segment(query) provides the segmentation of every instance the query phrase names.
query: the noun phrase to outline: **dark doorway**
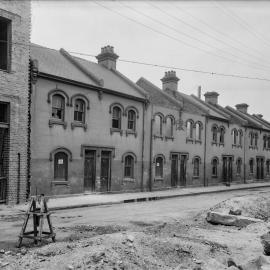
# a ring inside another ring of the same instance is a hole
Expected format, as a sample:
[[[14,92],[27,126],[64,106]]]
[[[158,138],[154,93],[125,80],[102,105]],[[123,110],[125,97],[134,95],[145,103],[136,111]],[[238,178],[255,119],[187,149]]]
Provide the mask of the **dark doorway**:
[[[171,185],[172,187],[176,187],[177,186],[178,178],[178,155],[174,154],[173,153],[171,160]]]
[[[187,159],[187,155],[181,155],[180,158],[180,186],[186,186],[186,169]]]
[[[106,192],[110,190],[110,176],[111,158],[111,152],[109,151],[101,151],[101,163],[100,180],[100,191],[102,192]]]
[[[259,179],[264,179],[264,158],[262,157],[257,157],[256,160],[256,177],[259,181]]]
[[[224,156],[223,159],[223,179],[224,183],[228,184],[229,186],[232,181],[232,173],[233,157],[231,156]]]
[[[94,150],[86,150],[85,153],[84,173],[84,186],[85,190],[91,191],[95,191],[96,170],[96,151]]]

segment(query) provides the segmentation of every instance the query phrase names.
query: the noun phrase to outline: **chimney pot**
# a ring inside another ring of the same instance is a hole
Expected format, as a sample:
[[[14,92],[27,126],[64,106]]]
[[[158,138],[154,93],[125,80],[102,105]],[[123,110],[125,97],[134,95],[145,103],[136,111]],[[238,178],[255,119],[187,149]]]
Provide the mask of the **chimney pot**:
[[[218,98],[219,94],[218,93],[213,91],[214,92],[207,92],[204,94],[205,98],[205,102],[210,103],[215,105],[218,104]]]
[[[174,71],[167,71],[162,79],[161,78],[162,84],[162,89],[165,91],[167,89],[174,91],[177,91],[178,87],[178,83],[179,79],[176,75],[176,72]]]
[[[235,105],[235,106],[238,112],[239,111],[243,113],[247,113],[248,107],[249,105],[245,103],[243,103],[239,104]]]
[[[98,64],[102,65],[109,69],[116,70],[116,60],[117,60],[119,56],[118,55],[114,53],[114,47],[109,45],[101,48],[101,53],[98,55],[96,57],[98,61]]]

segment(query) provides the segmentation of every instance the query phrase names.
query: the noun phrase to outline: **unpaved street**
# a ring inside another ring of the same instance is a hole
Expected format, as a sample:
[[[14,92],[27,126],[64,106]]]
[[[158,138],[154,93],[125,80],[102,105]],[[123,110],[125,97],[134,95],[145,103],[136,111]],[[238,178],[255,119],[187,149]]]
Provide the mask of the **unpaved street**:
[[[149,202],[133,203],[59,211],[53,212],[52,221],[57,235],[55,244],[43,244],[39,246],[35,246],[24,240],[25,246],[22,251],[14,248],[24,216],[18,212],[2,210],[0,225],[0,249],[11,250],[11,254],[1,255],[0,262],[8,262],[6,269],[152,269],[226,269],[220,264],[230,256],[234,256],[242,264],[245,260],[245,256],[261,256],[263,252],[259,238],[260,234],[265,233],[267,229],[266,225],[259,228],[244,229],[240,231],[236,228],[206,224],[204,211],[216,205],[223,205],[223,201],[242,201],[244,206],[248,201],[263,197],[267,199],[270,193],[270,188],[239,191],[183,197]]]

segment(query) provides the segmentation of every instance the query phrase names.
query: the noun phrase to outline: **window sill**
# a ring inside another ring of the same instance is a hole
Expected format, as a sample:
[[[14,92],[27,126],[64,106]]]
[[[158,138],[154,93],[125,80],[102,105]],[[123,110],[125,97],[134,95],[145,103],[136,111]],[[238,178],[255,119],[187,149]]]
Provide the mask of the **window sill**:
[[[67,180],[53,180],[52,183],[54,185],[61,185],[68,186],[69,184]]]
[[[9,69],[0,69],[1,72],[10,74],[14,74],[16,72],[14,72]]]
[[[154,181],[163,181],[165,179],[163,178],[159,178],[161,177],[157,178],[154,178]]]
[[[173,136],[169,137],[171,136],[165,136],[165,141],[171,140],[174,141],[174,137]]]
[[[212,178],[218,178],[218,176],[216,175],[212,175]]]
[[[242,148],[242,145],[240,145],[232,144],[232,148]]]
[[[263,150],[268,151],[270,151],[270,148],[263,148]]]
[[[62,125],[64,128],[65,130],[67,127],[67,122],[57,119],[52,118],[50,119],[49,120],[49,125],[50,129],[53,125]]]
[[[123,130],[122,129],[114,128],[110,128],[110,134],[112,135],[114,133],[120,133],[121,137],[123,134]]]
[[[128,137],[128,135],[134,135],[136,139],[137,135],[137,132],[132,130],[126,130],[126,137]]]
[[[85,132],[87,129],[87,124],[80,122],[73,122],[71,123],[71,127],[72,131],[75,127],[80,127],[84,128]]]
[[[155,138],[153,139],[159,139],[163,140],[165,138],[163,136],[157,135],[152,136]]]
[[[218,143],[213,141],[211,143],[212,145],[216,145],[217,147]]]
[[[223,146],[223,148],[225,144],[223,143],[219,143],[219,146]]]
[[[199,179],[199,176],[192,176],[193,179]]]
[[[133,183],[137,181],[135,180],[137,179],[133,178],[124,177],[123,180],[123,182],[129,182]]]
[[[249,149],[258,150],[258,147],[256,146],[249,146]]]
[[[192,143],[193,145],[194,140],[191,138],[186,138],[186,143]]]
[[[195,140],[195,144],[202,144],[202,141],[200,140]]]

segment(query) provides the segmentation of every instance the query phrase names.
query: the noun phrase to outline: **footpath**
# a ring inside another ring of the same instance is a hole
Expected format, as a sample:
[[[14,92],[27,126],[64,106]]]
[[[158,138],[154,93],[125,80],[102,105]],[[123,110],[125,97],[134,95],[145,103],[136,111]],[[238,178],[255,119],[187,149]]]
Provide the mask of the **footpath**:
[[[70,195],[63,197],[53,197],[49,198],[48,204],[49,210],[60,210],[77,208],[88,207],[117,204],[126,203],[149,201],[172,198],[178,197],[189,196],[222,192],[229,192],[238,190],[251,189],[261,189],[265,188],[270,187],[270,182],[263,182],[260,183],[234,184],[230,186],[226,186],[220,185],[221,186],[202,187],[182,188],[178,188],[159,191],[147,192],[121,193],[113,194],[109,193],[103,194],[80,194]],[[23,204],[17,205],[12,206],[13,210],[26,211],[27,207],[27,203]]]

